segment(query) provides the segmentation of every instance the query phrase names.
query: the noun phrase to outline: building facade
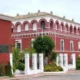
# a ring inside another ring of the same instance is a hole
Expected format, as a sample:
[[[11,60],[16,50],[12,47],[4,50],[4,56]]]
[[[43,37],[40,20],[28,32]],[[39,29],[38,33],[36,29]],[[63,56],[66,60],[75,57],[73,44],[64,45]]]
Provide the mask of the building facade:
[[[1,14],[0,15],[0,65],[1,63],[5,64],[9,62],[9,56],[11,45],[11,21],[14,19],[12,17]]]
[[[71,58],[71,54],[74,54],[72,53],[76,54],[76,58],[80,53],[80,24],[75,22],[74,21],[73,19],[71,20],[66,19],[65,16],[62,18],[53,14],[52,12],[50,13],[42,12],[38,11],[38,13],[30,13],[32,14],[28,13],[27,15],[17,15],[13,21],[12,22],[12,41],[15,46],[20,48],[21,49],[28,48],[30,47],[32,42],[36,37],[40,35],[42,36],[46,35],[50,37],[52,37],[50,38],[54,41],[55,45],[55,49],[54,50],[59,53],[65,54],[66,52],[68,55],[68,59],[70,64]]]

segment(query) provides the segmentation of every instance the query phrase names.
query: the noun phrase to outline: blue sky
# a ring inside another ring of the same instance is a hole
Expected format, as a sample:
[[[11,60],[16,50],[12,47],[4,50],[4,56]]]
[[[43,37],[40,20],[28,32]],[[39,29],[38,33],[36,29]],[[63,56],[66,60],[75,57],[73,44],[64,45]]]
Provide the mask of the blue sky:
[[[39,10],[43,12],[48,12],[53,11],[53,14],[63,17],[64,16],[66,16],[66,18],[71,20],[73,18],[76,22],[80,22],[80,16],[79,18],[80,14],[80,0],[0,0],[0,13],[7,14],[8,15],[15,16],[17,13],[22,14],[27,14],[29,12],[34,13],[38,11]]]

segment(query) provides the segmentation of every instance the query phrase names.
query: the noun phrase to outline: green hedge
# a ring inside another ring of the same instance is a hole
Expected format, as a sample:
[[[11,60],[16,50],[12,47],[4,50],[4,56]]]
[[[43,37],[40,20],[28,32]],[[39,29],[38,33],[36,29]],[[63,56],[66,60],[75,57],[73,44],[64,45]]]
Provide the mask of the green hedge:
[[[62,67],[59,66],[58,67],[54,61],[53,63],[51,63],[47,65],[44,66],[44,71],[48,72],[52,72],[63,71]]]
[[[80,70],[80,56],[79,56],[76,61],[76,69],[79,70]]]

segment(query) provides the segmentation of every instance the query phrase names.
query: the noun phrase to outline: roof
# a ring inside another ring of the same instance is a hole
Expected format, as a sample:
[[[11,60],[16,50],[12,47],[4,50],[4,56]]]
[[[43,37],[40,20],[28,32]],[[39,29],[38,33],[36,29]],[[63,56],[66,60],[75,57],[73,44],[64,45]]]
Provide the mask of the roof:
[[[4,20],[13,21],[14,19],[15,18],[7,15],[1,14],[0,15],[0,19]]]
[[[44,16],[48,15],[54,17],[67,21],[73,23],[80,25],[80,23],[75,22],[71,20],[60,17],[56,15],[44,12],[40,12],[36,13],[31,13],[24,15],[18,15],[13,18],[16,20],[23,19],[36,17]]]

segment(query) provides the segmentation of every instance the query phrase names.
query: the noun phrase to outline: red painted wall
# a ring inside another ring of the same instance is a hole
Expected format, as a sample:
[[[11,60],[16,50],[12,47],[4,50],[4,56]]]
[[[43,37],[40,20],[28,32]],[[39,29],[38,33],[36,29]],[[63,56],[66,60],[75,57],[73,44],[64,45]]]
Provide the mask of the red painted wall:
[[[2,20],[0,18],[0,44],[4,44],[9,45],[9,52],[10,52],[11,38],[11,22],[10,21]],[[2,64],[9,62],[9,53],[0,53],[0,63],[4,63]]]

